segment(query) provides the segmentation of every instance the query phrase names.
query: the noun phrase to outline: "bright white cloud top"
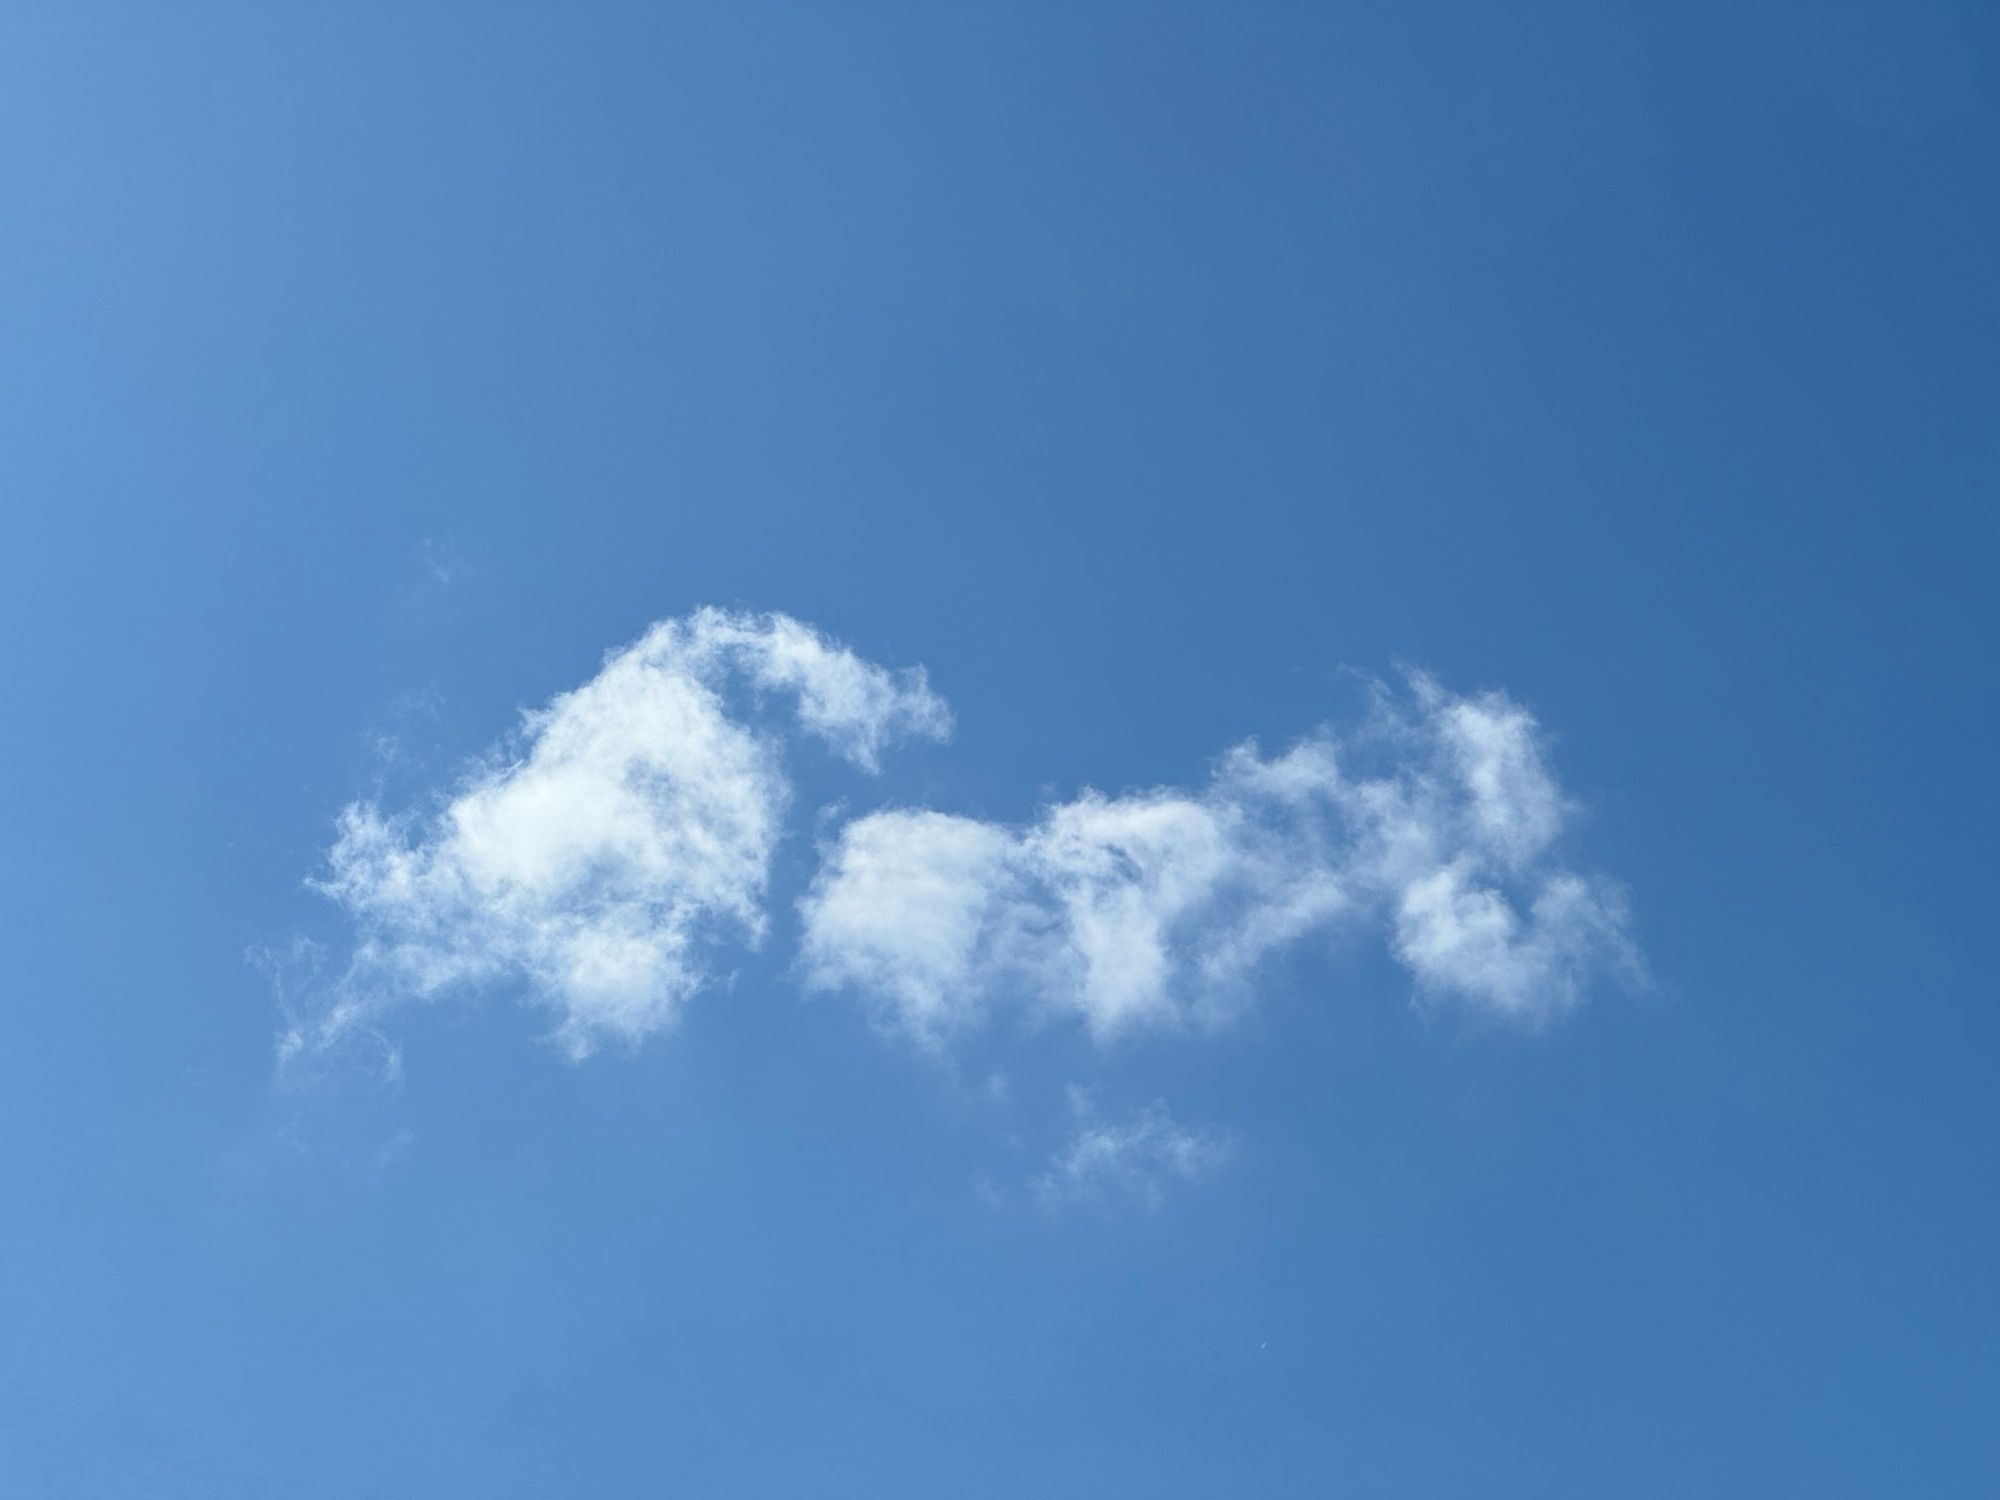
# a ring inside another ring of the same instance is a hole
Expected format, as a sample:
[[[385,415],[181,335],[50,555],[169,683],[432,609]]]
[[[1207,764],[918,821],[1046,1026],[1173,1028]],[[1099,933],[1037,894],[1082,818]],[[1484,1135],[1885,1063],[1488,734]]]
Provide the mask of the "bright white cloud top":
[[[767,928],[763,893],[791,794],[776,729],[756,723],[761,700],[782,699],[799,729],[867,772],[887,745],[903,737],[947,738],[951,717],[918,668],[897,673],[867,662],[789,617],[706,611],[655,625],[635,644],[610,655],[596,678],[527,715],[518,739],[470,776],[435,816],[388,816],[365,801],[346,808],[320,889],[346,909],[358,930],[355,956],[328,1010],[284,1039],[290,1051],[326,1041],[388,1003],[484,984],[519,980],[558,1014],[558,1037],[579,1057],[607,1038],[637,1041],[665,1026],[709,977],[718,945],[759,943]]]
[[[804,972],[812,986],[854,992],[896,1027],[930,1044],[966,1031],[1002,1001],[1077,1018],[1102,1040],[1141,1028],[1215,1024],[1244,1004],[1259,962],[1310,935],[1376,927],[1421,993],[1531,1023],[1571,1009],[1602,973],[1638,974],[1622,891],[1606,878],[1572,872],[1555,855],[1575,807],[1553,779],[1537,722],[1502,694],[1458,698],[1419,675],[1402,702],[1382,691],[1370,720],[1348,737],[1327,730],[1270,759],[1249,743],[1227,752],[1205,788],[1154,790],[1112,798],[1090,791],[1017,828],[926,809],[879,811],[841,830],[802,906]]]
[[[1559,858],[1576,806],[1555,781],[1537,721],[1503,694],[1461,697],[1418,675],[1401,694],[1378,688],[1373,709],[1352,732],[1323,731],[1272,757],[1246,742],[1223,754],[1203,787],[1075,796],[1016,826],[920,807],[873,811],[833,830],[800,908],[799,972],[808,988],[852,994],[890,1027],[935,1048],[967,1035],[1001,1008],[1078,1022],[1102,1042],[1145,1029],[1194,1030],[1222,1023],[1253,999],[1260,966],[1298,943],[1377,932],[1423,996],[1532,1024],[1573,1008],[1599,977],[1640,973],[1620,887]],[[813,739],[867,773],[898,740],[948,738],[952,718],[921,670],[879,667],[790,617],[705,610],[655,625],[584,684],[526,715],[518,733],[424,811],[390,815],[368,801],[346,807],[317,889],[341,905],[355,930],[352,958],[310,1015],[295,1014],[281,1047],[288,1054],[324,1046],[395,1004],[487,987],[517,985],[556,1015],[556,1038],[579,1058],[607,1040],[635,1043],[663,1029],[738,951],[766,938],[769,876],[793,796],[785,740]]]

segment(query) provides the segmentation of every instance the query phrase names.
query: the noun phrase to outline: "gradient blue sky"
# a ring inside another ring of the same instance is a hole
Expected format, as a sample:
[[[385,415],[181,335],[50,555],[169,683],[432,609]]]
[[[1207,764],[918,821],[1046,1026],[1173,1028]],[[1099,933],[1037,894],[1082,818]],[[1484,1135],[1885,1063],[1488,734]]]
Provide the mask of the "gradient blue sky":
[[[17,3],[0,16],[0,624],[0,910],[0,1491],[10,1496],[1988,1496],[2000,1492],[1992,907],[1996,397],[1995,15],[1943,5],[139,6]],[[1623,881],[1652,985],[1607,984],[1545,1027],[1425,1004],[1378,937],[1299,945],[1262,970],[1236,1022],[1203,1035],[995,1034],[929,1059],[838,996],[803,996],[797,903],[841,818],[897,803],[1022,824],[1081,791],[1200,785],[1217,753],[1251,735],[1271,749],[1354,715],[1360,680],[1410,663],[1532,710],[1573,800],[1575,861]],[[537,705],[590,679],[605,652],[701,604],[789,611],[887,666],[923,665],[957,720],[950,743],[900,747],[871,779],[797,746],[762,947],[728,956],[672,1030],[570,1062],[513,983],[381,1013],[401,1078],[345,1052],[281,1073],[271,978],[244,955],[310,937],[339,963],[354,926],[311,889],[350,801],[422,808]],[[1160,1194],[1037,1194],[1072,1127],[1071,1084],[1108,1120],[1144,1120],[1152,1100],[1230,1149]]]

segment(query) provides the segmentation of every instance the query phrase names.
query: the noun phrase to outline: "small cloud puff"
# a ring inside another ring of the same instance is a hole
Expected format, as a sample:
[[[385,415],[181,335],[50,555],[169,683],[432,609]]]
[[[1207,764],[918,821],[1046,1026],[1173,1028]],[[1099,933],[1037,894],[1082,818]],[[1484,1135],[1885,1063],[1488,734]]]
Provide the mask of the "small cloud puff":
[[[1072,1109],[1077,1118],[1076,1129],[1032,1184],[1035,1197],[1046,1207],[1057,1208],[1075,1205],[1160,1207],[1170,1189],[1201,1179],[1223,1165],[1235,1151],[1233,1139],[1225,1134],[1180,1126],[1162,1101],[1155,1101],[1122,1120],[1097,1119],[1087,1094],[1072,1089]]]

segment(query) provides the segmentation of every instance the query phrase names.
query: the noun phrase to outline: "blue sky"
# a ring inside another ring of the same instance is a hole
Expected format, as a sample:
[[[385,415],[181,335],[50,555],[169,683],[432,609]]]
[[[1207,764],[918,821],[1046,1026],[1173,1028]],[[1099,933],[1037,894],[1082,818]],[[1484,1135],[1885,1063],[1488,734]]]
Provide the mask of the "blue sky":
[[[1995,19],[1975,6],[1890,5],[11,7],[0,21],[0,412],[4,986],[0,1025],[0,1491],[11,1496],[1988,1495],[2000,1490],[1993,905]]]

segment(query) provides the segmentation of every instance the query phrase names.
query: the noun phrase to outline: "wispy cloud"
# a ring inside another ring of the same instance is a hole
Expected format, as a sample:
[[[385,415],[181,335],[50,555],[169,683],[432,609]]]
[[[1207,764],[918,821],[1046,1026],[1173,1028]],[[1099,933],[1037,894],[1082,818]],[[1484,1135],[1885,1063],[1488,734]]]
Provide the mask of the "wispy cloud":
[[[1185,1127],[1175,1121],[1163,1101],[1155,1101],[1121,1120],[1098,1119],[1087,1094],[1072,1090],[1072,1105],[1077,1127],[1032,1185],[1037,1200],[1050,1207],[1084,1204],[1109,1207],[1135,1204],[1158,1208],[1171,1188],[1199,1180],[1225,1163],[1234,1151],[1234,1139],[1223,1133]]]
[[[762,897],[790,795],[778,733],[758,711],[771,699],[787,706],[798,727],[862,770],[874,771],[884,747],[903,737],[946,738],[951,717],[918,668],[896,673],[868,662],[789,617],[704,611],[656,625],[634,644],[609,656],[593,680],[526,715],[518,735],[470,773],[437,811],[391,814],[366,801],[345,808],[324,874],[311,883],[345,910],[355,926],[354,956],[314,1014],[297,1016],[282,1045],[291,1052],[328,1045],[386,1006],[466,987],[517,981],[557,1014],[560,1040],[577,1056],[608,1038],[636,1041],[664,1027],[709,977],[718,944],[760,942],[767,926]]]
[[[1224,754],[1206,786],[1107,796],[1094,792],[1049,807],[1028,826],[1011,826],[925,809],[878,811],[840,829],[803,904],[803,972],[812,987],[851,991],[891,1024],[932,1045],[974,1026],[999,1002],[1076,1017],[1104,1040],[1140,1028],[1215,1024],[1246,1003],[1255,970],[1272,953],[1315,934],[1374,928],[1413,977],[1419,994],[1532,1023],[1574,1007],[1600,975],[1639,973],[1622,891],[1610,880],[1569,870],[1556,852],[1576,809],[1549,771],[1544,738],[1531,714],[1501,694],[1457,697],[1419,674],[1400,696],[1381,689],[1369,719],[1345,735],[1328,729],[1271,758],[1249,742]]]
[[[419,557],[428,578],[437,586],[449,588],[463,572],[464,564],[458,549],[452,542],[426,537],[419,544]]]
[[[1553,775],[1544,732],[1524,708],[1498,692],[1463,697],[1418,674],[1399,689],[1380,687],[1362,719],[1267,755],[1254,741],[1227,750],[1199,786],[1075,795],[1016,825],[919,806],[875,811],[834,827],[802,902],[798,970],[808,988],[850,994],[889,1027],[941,1049],[1004,1009],[1076,1022],[1102,1042],[1143,1030],[1199,1031],[1225,1022],[1254,1000],[1262,971],[1279,952],[1373,933],[1410,975],[1418,998],[1534,1024],[1573,1008],[1603,979],[1641,976],[1622,889],[1566,858],[1578,807]],[[949,737],[951,715],[918,668],[895,671],[865,660],[793,618],[707,610],[655,625],[581,686],[526,714],[518,732],[426,805],[397,813],[366,799],[347,806],[315,886],[347,916],[352,943],[281,990],[283,1056],[376,1046],[394,1056],[380,1018],[396,1005],[454,992],[515,987],[553,1014],[556,1039],[577,1057],[612,1039],[634,1043],[670,1026],[686,1002],[768,934],[768,881],[792,796],[786,743],[804,737],[868,773],[895,742]],[[1148,1112],[1129,1122],[1083,1128],[1048,1180],[1088,1178],[1105,1159],[1173,1161],[1172,1142],[1202,1141]]]

